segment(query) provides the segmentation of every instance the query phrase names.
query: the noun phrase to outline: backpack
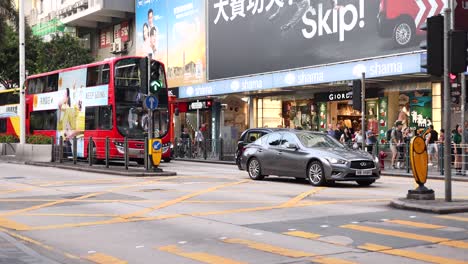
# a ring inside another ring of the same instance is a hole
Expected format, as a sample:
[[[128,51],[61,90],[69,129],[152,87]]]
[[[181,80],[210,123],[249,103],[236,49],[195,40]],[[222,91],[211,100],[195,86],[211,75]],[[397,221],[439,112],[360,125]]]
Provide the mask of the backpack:
[[[386,136],[387,142],[390,142],[391,140],[393,129],[394,128],[390,128],[386,133]]]

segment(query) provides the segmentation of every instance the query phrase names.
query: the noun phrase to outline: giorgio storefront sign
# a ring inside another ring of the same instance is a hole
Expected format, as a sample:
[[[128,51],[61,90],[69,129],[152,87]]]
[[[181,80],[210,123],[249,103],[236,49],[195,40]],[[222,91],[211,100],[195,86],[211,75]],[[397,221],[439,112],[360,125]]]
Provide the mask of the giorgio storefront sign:
[[[442,0],[420,0],[416,1],[400,0],[385,1],[371,0],[255,0],[248,1],[228,0],[208,0],[209,62],[209,79],[216,79],[332,63],[419,50],[419,43],[424,37],[424,33],[417,29],[429,14],[440,12],[444,6]]]

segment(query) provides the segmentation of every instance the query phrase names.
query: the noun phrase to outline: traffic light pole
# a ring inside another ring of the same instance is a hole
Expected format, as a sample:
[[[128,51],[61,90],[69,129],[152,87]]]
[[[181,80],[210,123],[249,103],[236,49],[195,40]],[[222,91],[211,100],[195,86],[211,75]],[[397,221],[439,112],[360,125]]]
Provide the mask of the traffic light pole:
[[[461,73],[460,75],[461,87],[461,110],[461,123],[459,124],[462,124],[464,129],[466,129],[464,125],[465,120],[466,98],[466,78],[465,73]],[[464,137],[462,137],[462,143],[464,144],[468,143],[468,142],[466,142]],[[464,162],[463,163],[464,165]],[[465,168],[465,165],[464,166]]]
[[[147,109],[148,119],[148,141],[152,139],[153,137],[153,111],[149,109]],[[148,55],[147,75],[148,76],[147,81],[147,88],[148,86],[147,92],[147,96],[151,95],[150,94],[150,85],[151,79],[150,81],[151,71],[151,65],[152,55],[150,52]],[[151,158],[148,151],[146,154],[147,164],[147,168],[145,169],[150,170],[152,167],[152,163]],[[148,146],[147,149],[151,148],[151,146]]]
[[[366,114],[365,97],[366,91],[365,78],[365,74],[363,71],[362,75],[361,84],[361,90],[362,88],[361,95],[361,116],[362,120],[361,124],[362,126],[361,133],[363,141],[362,144],[362,150],[364,150],[365,152],[366,142],[365,115]]]
[[[450,85],[449,74],[449,34],[451,22],[451,9],[447,7],[444,11],[444,72],[443,76],[444,82],[444,113],[443,117],[445,134],[444,143],[444,166],[445,188],[445,202],[452,202],[451,170],[451,127],[451,109]]]

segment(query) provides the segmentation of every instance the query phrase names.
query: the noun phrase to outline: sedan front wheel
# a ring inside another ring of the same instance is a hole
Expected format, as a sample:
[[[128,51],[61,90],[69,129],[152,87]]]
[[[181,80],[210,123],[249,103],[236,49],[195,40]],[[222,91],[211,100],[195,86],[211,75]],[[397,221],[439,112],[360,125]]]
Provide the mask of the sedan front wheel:
[[[265,177],[264,176],[263,174],[262,176],[261,167],[259,160],[255,158],[252,158],[249,162],[247,167],[248,173],[250,178],[254,180],[261,180]]]
[[[310,183],[315,186],[320,186],[324,185],[326,181],[322,164],[318,161],[312,161],[308,167],[307,176]]]

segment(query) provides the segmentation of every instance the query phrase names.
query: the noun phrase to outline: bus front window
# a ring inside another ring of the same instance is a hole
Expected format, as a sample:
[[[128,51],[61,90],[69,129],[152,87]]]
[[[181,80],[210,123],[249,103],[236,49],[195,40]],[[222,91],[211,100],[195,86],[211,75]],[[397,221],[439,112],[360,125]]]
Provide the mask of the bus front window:
[[[146,85],[140,85],[145,82],[142,79],[142,74],[140,66],[140,58],[127,58],[117,62],[115,66],[115,83],[116,119],[116,124],[119,131],[123,136],[136,139],[143,139],[148,135],[149,124],[148,111],[142,107],[147,91]],[[155,137],[162,137],[167,134],[169,118],[168,117],[168,108],[167,104],[162,104],[153,112],[154,130]],[[167,103],[167,87],[164,87],[166,94],[158,96],[159,98],[164,97]],[[165,75],[161,73],[161,82],[165,84]],[[163,68],[161,64],[162,72]]]

